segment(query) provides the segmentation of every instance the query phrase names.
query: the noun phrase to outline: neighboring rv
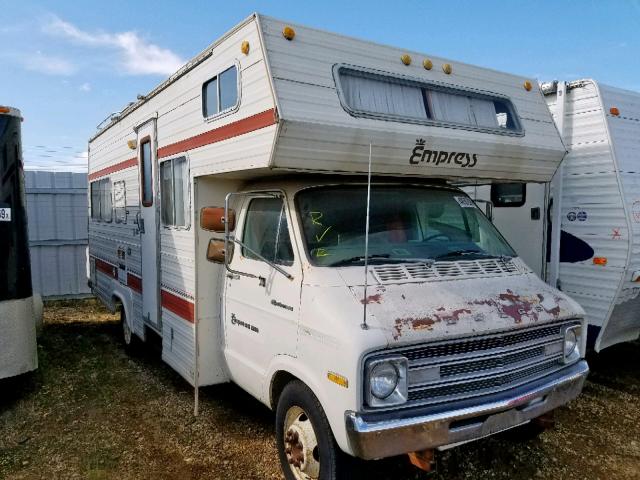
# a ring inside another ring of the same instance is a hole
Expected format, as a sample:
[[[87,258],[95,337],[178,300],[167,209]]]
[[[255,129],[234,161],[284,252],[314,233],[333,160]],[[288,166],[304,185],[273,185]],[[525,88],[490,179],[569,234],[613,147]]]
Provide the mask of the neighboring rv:
[[[36,341],[36,326],[42,313],[42,303],[39,296],[33,294],[32,288],[25,199],[24,179],[21,138],[21,114],[16,108],[0,106],[0,379],[16,376],[36,369],[38,365]]]
[[[336,478],[343,452],[368,460],[408,453],[415,464],[428,469],[434,448],[450,447],[529,422],[578,396],[586,378],[584,312],[572,299],[541,281],[522,261],[465,193],[451,184],[463,180],[549,182],[566,152],[541,93],[523,78],[253,15],[222,37],[157,88],[107,121],[89,143],[90,216],[90,286],[109,308],[121,311],[124,342],[131,348],[137,339],[162,338],[162,358],[195,387],[233,381],[275,411],[278,453],[286,479]]]
[[[589,329],[589,343],[597,351],[620,342],[635,340],[640,334],[640,93],[610,87],[591,80],[542,84],[542,89],[569,152],[550,188],[542,184],[508,184],[480,187],[473,194],[476,198],[493,202],[493,222],[532,269],[575,299],[585,308]],[[561,225],[555,236],[553,225]]]

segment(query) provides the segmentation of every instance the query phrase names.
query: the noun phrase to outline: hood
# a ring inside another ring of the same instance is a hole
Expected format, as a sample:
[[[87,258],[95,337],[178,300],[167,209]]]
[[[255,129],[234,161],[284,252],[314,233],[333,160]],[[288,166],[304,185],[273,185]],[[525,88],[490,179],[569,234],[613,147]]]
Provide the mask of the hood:
[[[534,273],[511,276],[379,285],[368,286],[367,295],[367,320],[385,331],[391,346],[487,333],[513,328],[518,328],[561,320],[583,317],[584,312],[577,303],[564,294],[544,283]],[[364,304],[364,289],[362,285],[348,285],[356,301]]]

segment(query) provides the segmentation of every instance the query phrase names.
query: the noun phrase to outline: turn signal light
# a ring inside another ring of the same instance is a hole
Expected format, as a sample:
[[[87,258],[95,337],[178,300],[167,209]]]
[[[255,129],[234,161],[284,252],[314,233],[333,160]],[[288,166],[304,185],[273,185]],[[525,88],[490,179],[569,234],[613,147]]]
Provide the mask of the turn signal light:
[[[327,378],[334,383],[335,383],[345,388],[348,388],[348,379],[345,377],[336,373],[332,372],[328,372],[327,374]]]
[[[593,260],[593,264],[595,265],[599,265],[603,266],[607,265],[608,261],[606,257],[594,257]]]
[[[610,114],[615,116],[619,116],[620,114],[620,112],[618,108],[616,107],[611,107],[610,110]]]

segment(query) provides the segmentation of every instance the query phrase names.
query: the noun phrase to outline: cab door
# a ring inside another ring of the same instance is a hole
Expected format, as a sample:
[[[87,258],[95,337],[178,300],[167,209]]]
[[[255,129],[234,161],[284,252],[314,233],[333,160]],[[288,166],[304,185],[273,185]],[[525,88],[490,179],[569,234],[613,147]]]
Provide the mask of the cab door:
[[[140,213],[137,220],[141,246],[142,302],[142,313],[144,322],[156,330],[160,330],[161,326],[159,284],[159,271],[160,267],[158,251],[159,233],[158,205],[157,198],[158,172],[156,154],[156,122],[154,118],[142,124],[137,129],[137,143],[139,166],[140,190]]]
[[[262,381],[273,358],[278,355],[296,356],[297,336],[302,278],[300,259],[294,252],[290,228],[291,220],[283,197],[256,195],[246,197],[240,220],[236,228],[236,236],[245,246],[236,243],[226,276],[224,302],[225,354],[231,376],[236,383],[259,398],[262,392]],[[277,270],[273,265],[279,267],[287,276]],[[265,262],[260,256],[272,263]]]

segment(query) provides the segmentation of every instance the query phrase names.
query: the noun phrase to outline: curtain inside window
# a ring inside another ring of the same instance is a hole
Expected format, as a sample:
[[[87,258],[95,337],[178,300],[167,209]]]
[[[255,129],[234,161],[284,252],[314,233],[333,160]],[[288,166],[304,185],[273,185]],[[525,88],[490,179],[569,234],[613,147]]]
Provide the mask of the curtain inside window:
[[[161,163],[161,202],[162,220],[165,225],[174,225],[175,218],[174,213],[173,185],[172,170],[172,160]]]
[[[382,80],[355,75],[343,74],[341,78],[341,84],[347,104],[354,110],[416,118],[428,118],[423,99],[422,90],[418,87],[407,85],[403,85]]]
[[[475,120],[476,126],[496,128],[499,128],[496,109],[493,101],[471,97],[471,106]]]
[[[186,220],[185,215],[187,202],[185,197],[187,190],[185,185],[186,179],[186,159],[179,159],[174,161],[173,177],[174,193],[175,226],[186,226]]]

